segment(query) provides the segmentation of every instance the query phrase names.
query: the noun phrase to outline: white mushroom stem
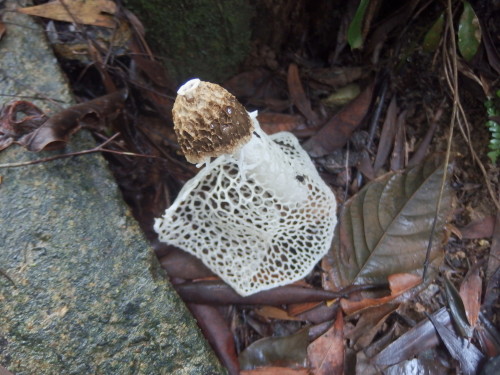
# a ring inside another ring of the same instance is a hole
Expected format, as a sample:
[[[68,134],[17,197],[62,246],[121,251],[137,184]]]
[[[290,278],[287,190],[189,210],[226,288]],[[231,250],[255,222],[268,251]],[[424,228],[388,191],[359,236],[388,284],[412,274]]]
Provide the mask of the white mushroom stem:
[[[292,204],[300,203],[308,198],[308,191],[307,184],[303,176],[297,174],[295,168],[290,164],[290,160],[280,147],[274,142],[262,130],[257,119],[257,111],[250,113],[255,129],[252,137],[249,142],[239,149],[233,156],[238,160],[239,171],[249,179],[253,179],[266,190],[273,192],[277,198],[285,203]]]

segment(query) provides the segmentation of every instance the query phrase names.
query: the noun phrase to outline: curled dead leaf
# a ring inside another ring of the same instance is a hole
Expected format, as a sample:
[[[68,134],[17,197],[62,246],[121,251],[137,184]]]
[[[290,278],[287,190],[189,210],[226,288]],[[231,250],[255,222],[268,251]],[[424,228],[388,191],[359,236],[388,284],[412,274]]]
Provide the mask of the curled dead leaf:
[[[111,15],[115,14],[117,10],[117,6],[115,2],[110,0],[74,0],[68,1],[56,0],[47,3],[35,6],[18,9],[18,12],[29,15],[42,17],[65,22],[73,22],[82,24],[114,28],[117,24]]]
[[[127,90],[121,90],[95,99],[84,103],[77,104],[59,112],[50,118],[42,125],[34,131],[26,135],[20,142],[23,146],[24,144],[29,151],[37,152],[43,150],[56,149],[61,147],[68,142],[70,136],[83,127],[90,128],[95,128],[104,124],[106,120],[116,115],[123,107],[127,94]]]

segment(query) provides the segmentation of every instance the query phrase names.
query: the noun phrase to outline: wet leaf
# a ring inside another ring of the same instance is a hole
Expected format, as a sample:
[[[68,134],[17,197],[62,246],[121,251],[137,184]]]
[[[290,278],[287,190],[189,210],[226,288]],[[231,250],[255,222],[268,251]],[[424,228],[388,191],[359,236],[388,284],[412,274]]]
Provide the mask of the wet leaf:
[[[475,55],[481,41],[481,31],[478,19],[472,7],[468,1],[463,1],[464,7],[460,19],[458,31],[458,49],[466,61],[470,61]]]
[[[110,16],[116,13],[117,9],[116,2],[109,0],[74,0],[61,2],[56,0],[40,5],[18,9],[19,12],[33,16],[37,16],[65,22],[74,22],[82,24],[114,28],[116,24],[115,20]]]
[[[332,292],[318,289],[306,288],[294,285],[283,286],[260,292],[244,297],[241,296],[225,283],[219,280],[214,281],[192,282],[174,285],[174,287],[185,302],[208,304],[217,304],[221,305],[228,304],[253,304],[272,305],[276,306],[285,304],[309,302],[331,300],[339,297],[339,293]]]
[[[307,353],[307,347],[309,344],[309,328],[299,330],[296,334],[282,337],[272,337],[260,339],[249,346],[241,352],[239,358],[240,366],[242,370],[248,370],[264,366],[289,366],[287,367],[297,366],[304,367],[306,363]]]
[[[304,149],[309,152],[311,156],[318,157],[326,155],[344,146],[350,138],[352,133],[361,123],[368,111],[372,99],[373,85],[370,85],[357,97],[328,121],[323,126],[316,134],[303,144]]]
[[[469,341],[460,337],[451,330],[446,327],[437,319],[429,314],[429,318],[449,352],[451,356],[459,362],[462,372],[466,375],[472,375],[477,373],[481,363],[484,359],[484,355]]]
[[[354,328],[349,331],[345,336],[350,340],[352,348],[359,350],[366,348],[371,344],[376,334],[379,333],[380,327],[384,324],[386,320],[400,305],[396,303],[392,303],[374,307],[366,310],[362,313]]]
[[[292,102],[299,110],[309,121],[312,124],[316,124],[318,121],[318,117],[314,111],[312,110],[310,102],[305,93],[300,79],[298,67],[293,63],[289,65],[287,80],[290,95]]]
[[[443,12],[431,27],[424,37],[423,46],[424,51],[429,52],[434,52],[437,48],[440,42],[442,35],[444,24],[444,14]]]
[[[369,0],[361,0],[355,14],[353,19],[350,24],[348,28],[347,35],[347,40],[352,50],[353,49],[360,49],[363,45],[363,36],[362,32],[363,22],[365,16],[366,10],[370,2]]]
[[[391,291],[391,295],[379,298],[365,298],[359,301],[353,301],[346,299],[341,299],[341,305],[343,310],[347,315],[351,315],[360,312],[360,311],[370,307],[379,306],[386,304],[392,301],[403,293],[420,284],[422,280],[419,276],[407,273],[405,274],[397,274],[388,276]]]
[[[200,259],[182,250],[172,247],[167,254],[159,259],[161,267],[165,269],[170,278],[195,279],[199,279],[209,277],[214,275],[201,261]]]
[[[381,366],[390,366],[411,358],[424,351],[435,346],[439,343],[439,339],[432,323],[426,319],[391,343],[379,353],[372,358],[371,362],[376,365]],[[433,314],[435,320],[446,326],[451,326],[450,315],[444,307]]]
[[[294,317],[290,315],[287,311],[277,307],[271,306],[264,306],[256,309],[255,310],[256,313],[261,316],[265,318],[272,319],[286,320],[297,321],[301,319]]]
[[[314,324],[319,324],[325,322],[330,321],[334,319],[338,308],[337,304],[327,305],[329,304],[321,303],[311,309],[301,313],[297,317],[301,320],[309,321]]]
[[[225,319],[218,309],[212,306],[193,304],[188,304],[187,306],[195,318],[207,339],[224,366],[228,371],[230,375],[235,375],[239,374],[239,363],[237,357],[233,335]]]
[[[455,326],[462,337],[471,338],[473,333],[473,329],[468,323],[468,322],[464,306],[461,298],[458,292],[454,286],[446,276],[445,279],[445,287],[446,295],[451,315],[455,324]]]
[[[462,299],[469,324],[473,327],[475,327],[478,319],[481,303],[482,279],[480,275],[480,263],[477,263],[470,269],[460,287],[460,291],[459,292]]]
[[[95,99],[87,102],[74,105],[50,117],[46,122],[33,132],[27,135],[21,142],[30,151],[37,151],[59,148],[65,144],[69,139],[71,135],[78,131],[81,127],[94,128],[103,124],[108,119],[114,116],[123,108],[127,93],[124,89]]]
[[[334,325],[329,330],[310,344],[307,350],[309,361],[313,369],[312,373],[315,375],[328,375],[343,374],[344,364],[344,336],[343,332],[344,324],[342,313],[339,309]]]
[[[332,248],[327,256],[332,265],[331,278],[338,289],[353,284],[384,283],[389,275],[400,273],[417,273],[421,271],[425,259],[444,171],[444,166],[440,156],[428,159],[423,163],[404,172],[395,172],[389,173],[369,183],[357,194],[346,203],[337,226]],[[447,219],[451,213],[453,198],[451,188],[446,184],[439,210],[430,258],[430,262],[439,263],[442,258],[441,242],[443,229]]]

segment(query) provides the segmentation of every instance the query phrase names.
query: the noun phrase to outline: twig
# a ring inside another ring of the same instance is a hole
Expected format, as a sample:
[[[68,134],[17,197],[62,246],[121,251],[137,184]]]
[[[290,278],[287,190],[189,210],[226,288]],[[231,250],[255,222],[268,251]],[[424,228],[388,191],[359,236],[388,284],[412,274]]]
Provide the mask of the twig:
[[[15,163],[10,163],[0,164],[0,169],[7,168],[13,168],[26,166],[53,161],[55,160],[72,157],[84,155],[99,152],[104,152],[128,156],[162,159],[164,158],[152,155],[137,154],[137,153],[122,151],[113,150],[104,148],[104,147],[118,137],[121,133],[117,133],[95,148],[86,150],[64,154],[54,156],[35,160]]]
[[[455,122],[457,116],[457,112],[459,100],[458,87],[458,75],[455,36],[453,21],[452,7],[451,0],[447,0],[447,4],[448,36],[451,43],[451,50],[453,54],[450,63],[451,63],[452,75],[451,89],[453,94],[453,102],[452,113],[450,121],[450,126],[444,165],[443,175],[436,205],[435,215],[434,216],[423,268],[423,273],[422,277],[425,281],[429,265],[430,255],[433,243],[433,239],[435,232],[439,214],[439,210],[443,195],[446,183],[448,171],[448,167],[450,158],[452,141]],[[448,44],[444,42],[443,47],[444,54],[446,54],[446,49],[448,48]]]

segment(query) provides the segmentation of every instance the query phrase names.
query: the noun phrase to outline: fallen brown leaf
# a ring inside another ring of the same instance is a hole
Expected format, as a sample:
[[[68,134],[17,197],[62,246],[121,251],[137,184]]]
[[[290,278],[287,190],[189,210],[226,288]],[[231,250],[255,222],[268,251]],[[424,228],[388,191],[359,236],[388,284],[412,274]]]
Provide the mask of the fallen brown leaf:
[[[387,319],[400,305],[392,302],[387,304],[373,307],[368,309],[361,314],[359,319],[356,323],[355,327],[346,333],[346,338],[350,340],[352,346],[357,350],[361,350],[369,346],[372,342],[375,336],[379,331],[380,327],[384,324]]]
[[[424,319],[414,327],[405,333],[396,340],[391,343],[371,359],[372,363],[379,366],[388,366],[393,365],[413,357],[427,349],[434,347],[439,343],[439,339],[437,333],[432,324],[428,319]],[[445,326],[451,326],[451,319],[447,309],[444,307],[432,315]]]
[[[329,300],[337,298],[340,294],[318,289],[308,288],[292,285],[283,286],[263,291],[244,297],[241,296],[225,283],[219,280],[214,281],[190,282],[174,285],[174,287],[185,302],[220,305],[231,304],[253,304],[272,305],[276,306],[284,304],[309,302]]]
[[[20,143],[20,139],[36,129],[47,120],[47,117],[42,110],[30,102],[24,101],[14,101],[0,109],[0,151],[8,147],[13,143]]]
[[[301,319],[291,316],[287,311],[277,307],[271,306],[263,306],[256,309],[255,310],[256,313],[261,316],[267,318],[285,320],[294,321],[298,321]]]
[[[75,23],[113,28],[116,26],[116,22],[111,15],[115,14],[117,10],[116,2],[109,0],[57,0],[40,5],[18,9],[18,12],[29,15],[42,17],[65,22],[75,22]]]
[[[387,110],[386,115],[384,122],[381,133],[377,152],[373,167],[375,173],[383,166],[387,159],[390,153],[397,130],[397,117],[398,108],[396,100],[396,96],[394,95],[391,100]]]
[[[307,350],[310,363],[313,369],[312,373],[315,375],[339,375],[343,374],[344,364],[344,338],[343,331],[344,325],[342,313],[339,309],[334,325],[329,330],[309,345]]]
[[[123,107],[127,94],[127,90],[121,90],[95,99],[90,101],[74,105],[57,113],[51,117],[42,125],[37,129],[24,137],[20,142],[30,151],[38,152],[39,151],[59,148],[67,142],[71,135],[78,131],[82,127],[94,128],[98,126],[102,126],[106,120],[117,114]]]
[[[304,143],[303,147],[314,157],[319,157],[330,153],[344,146],[350,138],[352,133],[361,123],[368,111],[372,99],[373,89],[373,84],[365,89],[361,94],[328,121],[323,126],[317,133]]]
[[[351,315],[359,312],[369,307],[378,306],[383,305],[393,300],[405,292],[418,285],[422,282],[422,279],[417,275],[406,273],[402,273],[400,274],[394,274],[389,276],[388,279],[391,292],[389,296],[378,298],[366,298],[359,301],[352,301],[345,299],[341,299],[340,303],[343,311],[348,315]]]
[[[462,299],[469,324],[474,328],[478,319],[481,303],[482,283],[482,279],[480,275],[480,263],[479,263],[472,266],[461,284],[459,293]]]
[[[487,238],[492,237],[495,223],[495,216],[490,215],[481,219],[474,221],[470,223],[464,227],[460,228],[459,229],[461,233],[461,239],[472,239]]]
[[[318,117],[311,107],[311,104],[305,93],[300,79],[298,67],[293,63],[289,66],[287,79],[288,87],[289,91],[292,102],[299,110],[308,120],[311,124],[315,124],[319,121]]]
[[[239,364],[236,352],[234,339],[230,329],[223,316],[216,307],[196,304],[187,304],[188,308],[194,316],[209,342],[221,361],[228,371],[230,375],[235,375],[239,374]]]

